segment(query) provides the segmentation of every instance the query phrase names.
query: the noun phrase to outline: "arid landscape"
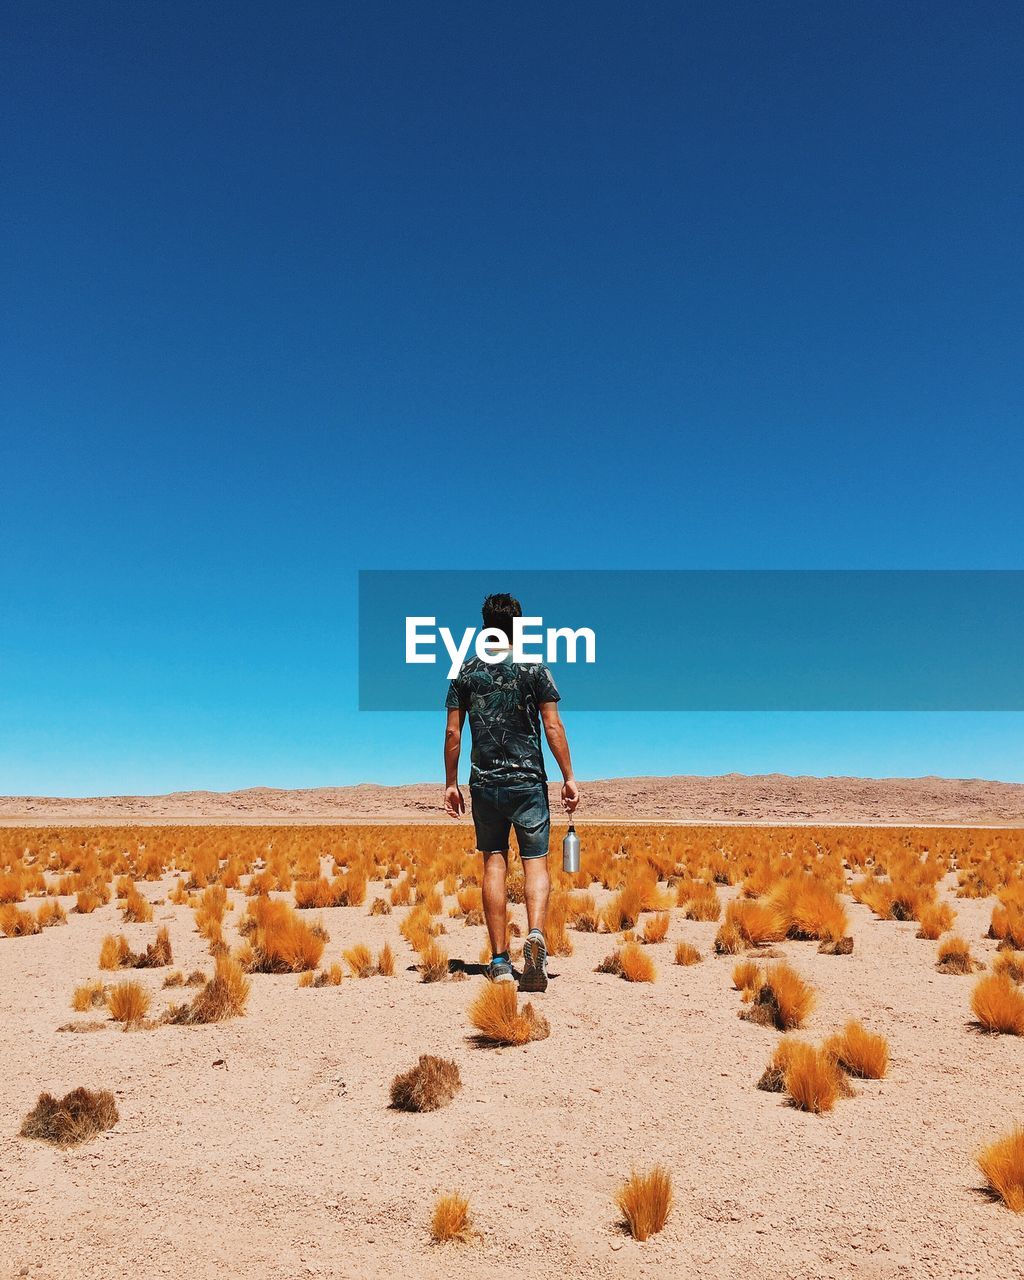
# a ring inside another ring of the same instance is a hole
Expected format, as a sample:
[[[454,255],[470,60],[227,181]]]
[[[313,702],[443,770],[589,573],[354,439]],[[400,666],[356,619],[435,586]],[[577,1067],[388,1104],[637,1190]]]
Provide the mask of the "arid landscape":
[[[51,1277],[258,1275],[293,1277],[597,1275],[772,1279],[1015,1276],[1023,1253],[1024,1141],[1019,1135],[1024,1037],[1024,831],[992,827],[643,825],[636,821],[583,827],[583,871],[556,879],[548,930],[552,977],[547,993],[528,997],[485,983],[481,967],[489,957],[470,825],[9,825],[0,831],[4,1097],[0,1119],[0,1207],[5,1225],[5,1274]],[[525,932],[521,874],[510,878],[513,959]],[[1009,822],[1016,789],[1007,789],[991,823]]]
[[[580,820],[703,823],[846,823],[1024,825],[1024,784],[969,779],[911,778],[792,777],[779,774],[755,776],[733,774],[716,777],[663,777],[617,778],[585,782]],[[367,784],[358,786],[288,790],[261,787],[231,792],[190,791],[154,796],[116,796],[84,798],[0,796],[0,823],[42,823],[72,821],[163,822],[186,821],[210,822],[351,821],[389,822],[444,821],[438,784],[394,786]],[[551,803],[557,808],[557,787],[551,786]]]

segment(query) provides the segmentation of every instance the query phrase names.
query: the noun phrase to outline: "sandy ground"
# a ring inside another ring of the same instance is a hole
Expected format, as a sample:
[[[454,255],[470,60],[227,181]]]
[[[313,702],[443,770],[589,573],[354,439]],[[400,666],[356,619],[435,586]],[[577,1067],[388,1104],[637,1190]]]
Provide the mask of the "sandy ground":
[[[893,1061],[889,1079],[856,1084],[856,1095],[822,1118],[797,1112],[754,1086],[779,1034],[740,1021],[729,959],[709,955],[716,926],[673,918],[668,943],[652,948],[659,974],[652,987],[593,972],[613,940],[574,932],[575,955],[551,961],[553,981],[540,1002],[551,1024],[551,1038],[519,1049],[487,1050],[472,1045],[465,1011],[483,978],[422,985],[397,929],[402,913],[370,918],[367,907],[317,911],[330,933],[325,963],[356,942],[390,940],[398,957],[398,975],[300,991],[296,976],[255,976],[247,1016],[218,1026],[72,1034],[56,1031],[68,1019],[74,984],[94,976],[102,935],[123,930],[135,947],[168,921],[178,968],[212,967],[188,909],[163,903],[150,925],[123,925],[114,904],[33,937],[0,941],[2,964],[0,1187],[5,1275],[46,1277],[197,1276],[447,1277],[568,1275],[763,1280],[1024,1275],[1024,1219],[989,1201],[971,1156],[1021,1116],[1022,1040],[981,1035],[969,1028],[971,980],[934,971],[935,944],[915,939],[916,925],[876,921],[865,907],[850,903],[856,950],[848,957],[818,956],[815,943],[786,942],[781,948],[818,990],[819,1004],[804,1035],[818,1040],[854,1015],[889,1038]],[[41,1089],[61,1093],[80,1084],[114,1090],[122,1118],[110,1133],[65,1152],[15,1135]],[[620,1230],[612,1195],[626,1173],[658,1160],[672,1170],[677,1204],[663,1233],[641,1246]],[[424,1116],[389,1110],[388,1083],[424,1051],[455,1058],[465,1086],[449,1108]],[[449,1188],[468,1192],[480,1238],[465,1245],[432,1246],[427,1230],[434,1197]],[[992,902],[957,901],[958,927],[988,961],[996,944],[982,940]],[[485,931],[451,919],[446,943],[453,957],[476,963]],[[709,958],[690,969],[671,964],[674,941],[694,941]],[[160,989],[165,970],[139,972],[159,1010],[180,994]],[[155,903],[167,883],[140,886]]]
[[[619,778],[584,782],[580,820],[704,823],[758,823],[1024,825],[1024,784],[970,779],[898,779],[830,778],[730,774],[717,777],[671,777]],[[187,791],[158,796],[118,796],[77,798],[0,796],[0,824],[11,825],[90,821],[255,821],[444,821],[441,786],[434,783],[389,787],[375,785],[293,790],[254,788],[232,792]],[[557,786],[551,785],[551,806],[558,808]]]

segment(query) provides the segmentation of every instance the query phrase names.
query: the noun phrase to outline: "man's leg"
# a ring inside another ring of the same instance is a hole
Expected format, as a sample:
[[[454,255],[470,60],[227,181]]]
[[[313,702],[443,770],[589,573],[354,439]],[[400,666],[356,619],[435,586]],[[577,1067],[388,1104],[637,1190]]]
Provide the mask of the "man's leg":
[[[483,852],[483,874],[482,887],[483,909],[493,955],[504,953],[507,934],[507,892],[506,887],[507,865],[507,852]]]
[[[524,894],[529,929],[544,932],[551,885],[547,855],[522,858],[524,877]]]

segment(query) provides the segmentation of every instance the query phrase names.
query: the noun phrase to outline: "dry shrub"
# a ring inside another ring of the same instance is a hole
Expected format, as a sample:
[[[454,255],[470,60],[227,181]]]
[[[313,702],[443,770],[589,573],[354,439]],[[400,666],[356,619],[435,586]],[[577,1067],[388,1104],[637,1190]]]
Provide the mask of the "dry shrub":
[[[760,986],[754,996],[751,1008],[742,1012],[741,1017],[761,1025],[771,1025],[784,1032],[801,1027],[815,1004],[814,990],[786,962],[779,962],[767,969]]]
[[[148,944],[146,950],[141,956],[135,957],[135,967],[142,968],[166,967],[173,962],[173,957],[168,928],[164,926],[159,929],[154,942]]]
[[[656,1165],[648,1173],[641,1175],[634,1171],[616,1194],[616,1202],[623,1215],[625,1225],[635,1240],[644,1241],[662,1230],[666,1222],[673,1203],[671,1176],[663,1166]]]
[[[966,940],[959,936],[955,935],[941,942],[938,951],[938,960],[937,967],[938,971],[945,974],[964,975],[972,973],[979,964],[972,957],[969,945]]]
[[[102,940],[98,963],[100,969],[109,971],[131,966],[135,958],[124,935],[106,935]]]
[[[75,906],[72,911],[82,914],[89,914],[102,904],[103,900],[95,891],[89,890],[82,890],[77,893]]]
[[[979,1023],[988,1032],[1001,1034],[1024,1035],[1024,995],[1007,975],[993,974],[979,979],[972,994],[972,1008]]]
[[[735,989],[750,996],[757,990],[761,983],[761,969],[759,964],[755,961],[749,959],[738,962],[733,968],[731,976]]]
[[[674,956],[675,964],[685,966],[693,965],[701,962],[702,958],[698,949],[691,944],[684,941],[679,941],[676,946]]]
[[[818,953],[833,955],[845,955],[852,954],[854,947],[854,942],[852,936],[845,936],[838,939],[823,940],[818,947]]]
[[[468,1240],[472,1234],[472,1230],[468,1199],[457,1193],[450,1193],[439,1197],[434,1208],[431,1221],[431,1237],[437,1243]]]
[[[654,982],[656,974],[654,963],[638,943],[631,941],[606,957],[597,967],[596,972],[613,974],[632,982]]]
[[[649,916],[645,922],[642,937],[644,943],[653,944],[663,942],[666,938],[669,926],[669,916],[667,912]]]
[[[184,985],[184,976],[180,970],[176,970],[165,977],[162,985],[165,988],[175,988]]]
[[[323,876],[313,880],[296,881],[294,885],[295,907],[300,910],[330,907],[334,905],[335,897],[331,884]]]
[[[581,932],[597,932],[600,921],[595,898],[591,892],[575,892],[570,895],[568,905],[568,921],[570,926]]]
[[[57,901],[50,901],[40,906],[35,917],[40,928],[44,928],[67,923],[67,916],[62,906]]]
[[[372,902],[369,914],[372,916],[392,914],[392,905],[385,899],[381,897],[377,897]]]
[[[29,911],[21,909],[12,904],[0,907],[0,931],[7,937],[20,937],[33,935],[39,933],[42,927],[36,916]]]
[[[807,1044],[796,1043],[788,1051],[784,1074],[784,1085],[793,1106],[799,1109],[817,1114],[832,1110],[837,1100],[846,1093],[846,1086],[839,1066],[830,1053]]]
[[[377,963],[377,971],[380,976],[394,976],[395,972],[395,959],[393,951],[390,945],[386,943],[379,951]]]
[[[419,953],[419,966],[421,979],[425,984],[440,981],[447,977],[449,972],[449,953],[432,939]]]
[[[777,904],[771,901],[739,899],[730,903],[726,913],[725,927],[731,924],[738,930],[745,943],[756,946],[785,939],[788,926],[785,914]]]
[[[858,1020],[849,1020],[841,1033],[828,1038],[823,1045],[824,1051],[833,1057],[841,1068],[851,1075],[864,1079],[882,1079],[887,1074],[889,1061],[888,1045],[884,1036],[868,1032]]]
[[[191,987],[202,986],[206,984],[207,979],[205,974],[202,970],[194,969],[187,978],[184,985]]]
[[[422,904],[412,908],[402,921],[399,927],[400,933],[414,950],[421,951],[439,931],[438,927],[432,920],[430,914]]]
[[[916,935],[919,939],[936,940],[951,928],[956,914],[946,902],[931,904],[922,908],[919,917],[919,928]]]
[[[373,976],[376,972],[376,968],[370,948],[364,944],[359,944],[343,952],[343,958],[353,976],[357,978],[367,978]]]
[[[419,1112],[436,1110],[449,1104],[461,1087],[461,1079],[458,1067],[453,1061],[426,1054],[420,1056],[418,1064],[406,1072],[395,1077],[390,1088],[391,1105],[398,1110]]]
[[[788,1035],[782,1038],[777,1045],[770,1059],[757,1083],[757,1088],[764,1091],[780,1093],[785,1090],[785,1071],[788,1066],[795,1047],[799,1046],[801,1042]]]
[[[710,922],[719,920],[721,913],[721,902],[713,885],[702,885],[693,888],[686,899],[685,917],[690,920]]]
[[[322,931],[311,927],[301,920],[293,909],[283,902],[260,897],[250,904],[246,931],[251,933],[251,953],[248,957],[248,968],[253,972],[273,973],[298,972],[316,968],[322,955],[325,943]]]
[[[139,1024],[145,1017],[150,1005],[150,997],[141,984],[135,981],[122,981],[110,989],[107,995],[107,1007],[112,1019],[130,1026]]]
[[[300,989],[312,988],[318,985],[316,980],[319,975],[315,975],[313,971],[307,970],[300,975],[297,985]]]
[[[742,933],[733,922],[725,921],[716,934],[714,941],[714,949],[717,954],[734,955],[744,950],[745,943]]]
[[[216,1023],[244,1014],[250,992],[251,984],[237,961],[229,956],[221,956],[217,959],[213,978],[198,992],[189,1005],[176,1009],[168,1020],[180,1025],[192,1025]]]
[[[1006,977],[1018,984],[1024,982],[1024,953],[1011,950],[999,952],[993,964],[993,972],[998,975]]]
[[[106,989],[102,981],[98,980],[81,984],[75,988],[71,1003],[72,1009],[77,1012],[85,1012],[93,1008],[103,1007],[106,1002]]]
[[[849,923],[846,909],[835,893],[828,885],[802,878],[796,887],[792,899],[788,905],[789,922],[788,935],[794,939],[829,941],[834,942],[844,937]]]
[[[979,1167],[993,1193],[1000,1198],[1007,1207],[1017,1213],[1024,1212],[1024,1128],[1016,1125],[1007,1135],[985,1147],[976,1158]]]
[[[391,891],[391,903],[393,906],[404,905],[409,905],[412,900],[413,885],[409,876],[405,874],[393,887]]]
[[[480,1043],[497,1046],[512,1046],[546,1038],[550,1032],[549,1023],[528,1002],[519,1009],[517,992],[513,983],[488,983],[480,992],[469,1008],[469,1018],[478,1033]]]
[[[133,884],[127,892],[123,915],[124,921],[129,922],[145,923],[152,920],[153,914],[152,906],[139,892]]]
[[[59,1100],[49,1093],[40,1094],[37,1104],[27,1115],[20,1129],[21,1136],[40,1139],[61,1146],[77,1145],[88,1140],[117,1123],[119,1116],[113,1095],[108,1090],[93,1091],[77,1087]]]

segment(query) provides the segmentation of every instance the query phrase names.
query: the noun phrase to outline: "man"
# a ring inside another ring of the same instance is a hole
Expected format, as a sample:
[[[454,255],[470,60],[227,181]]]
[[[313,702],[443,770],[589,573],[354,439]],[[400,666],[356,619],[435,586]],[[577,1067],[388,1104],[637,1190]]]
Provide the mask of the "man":
[[[466,812],[457,779],[463,724],[468,713],[472,737],[470,786],[477,850],[483,855],[483,908],[493,954],[486,974],[494,983],[515,981],[507,947],[506,892],[510,829],[514,827],[523,868],[529,933],[525,942],[520,990],[539,993],[547,988],[547,951],[543,932],[550,891],[547,859],[550,831],[550,818],[544,762],[540,738],[541,722],[551,751],[563,775],[561,798],[568,814],[576,810],[581,795],[573,773],[567,739],[558,710],[559,693],[544,663],[516,664],[511,658],[512,618],[523,616],[519,601],[507,594],[489,595],[482,608],[484,628],[493,628],[505,637],[506,645],[492,649],[502,660],[492,664],[475,657],[467,661],[449,687],[444,752],[446,778],[445,811],[455,819]]]

